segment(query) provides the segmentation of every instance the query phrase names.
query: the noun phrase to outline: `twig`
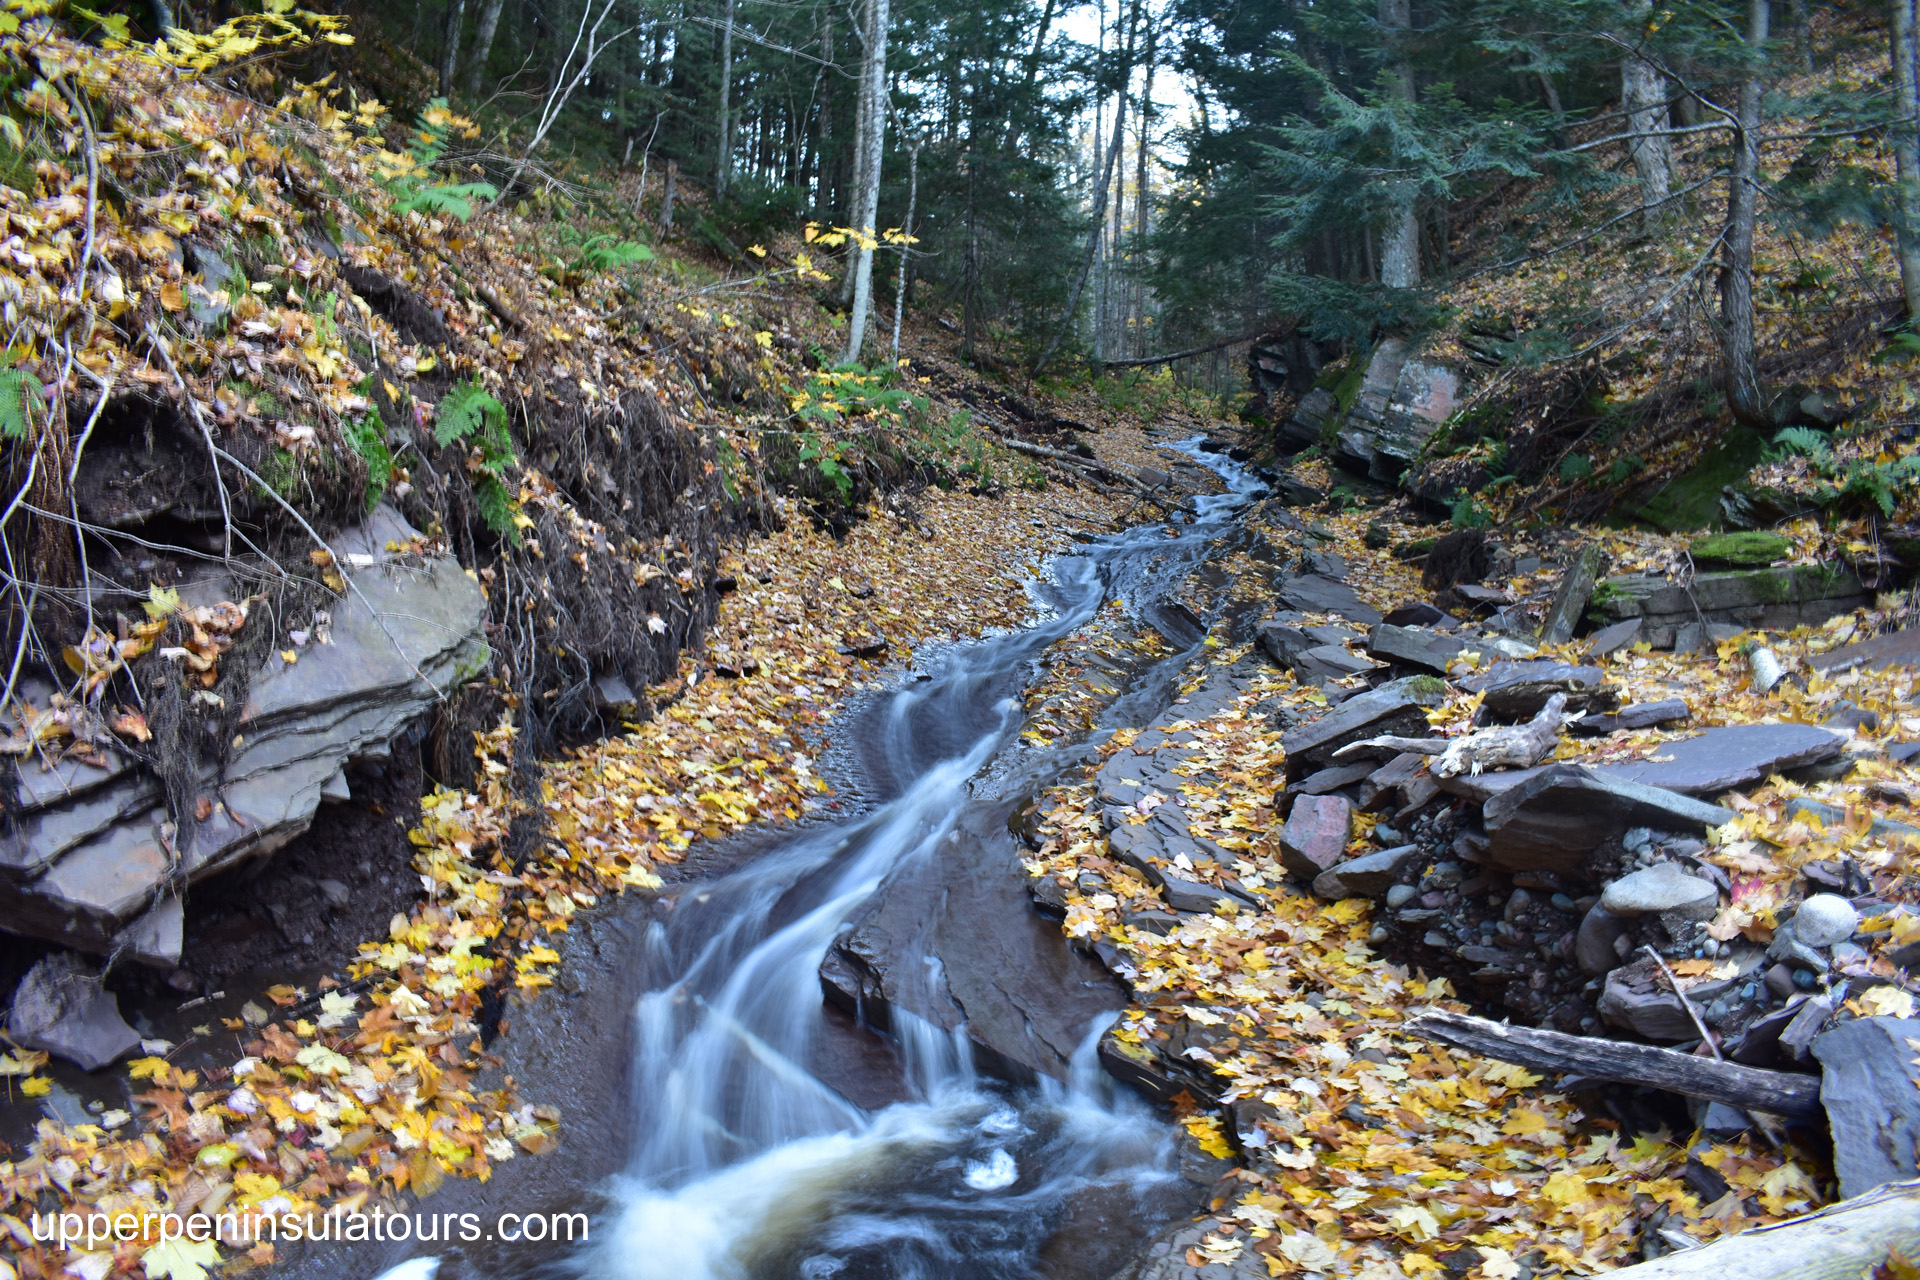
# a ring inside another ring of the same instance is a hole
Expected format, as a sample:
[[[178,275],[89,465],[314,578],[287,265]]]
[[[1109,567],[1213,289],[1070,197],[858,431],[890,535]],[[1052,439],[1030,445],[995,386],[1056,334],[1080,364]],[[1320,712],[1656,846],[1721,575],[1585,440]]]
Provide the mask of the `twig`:
[[[1723,1064],[1725,1060],[1714,1036],[1704,1023],[1692,1001],[1662,957],[1650,944],[1641,948],[1654,962],[1679,1000],[1715,1061]],[[1775,1151],[1779,1152],[1783,1149],[1778,1139],[1768,1126],[1755,1113],[1743,1109],[1741,1113],[1757,1128]]]

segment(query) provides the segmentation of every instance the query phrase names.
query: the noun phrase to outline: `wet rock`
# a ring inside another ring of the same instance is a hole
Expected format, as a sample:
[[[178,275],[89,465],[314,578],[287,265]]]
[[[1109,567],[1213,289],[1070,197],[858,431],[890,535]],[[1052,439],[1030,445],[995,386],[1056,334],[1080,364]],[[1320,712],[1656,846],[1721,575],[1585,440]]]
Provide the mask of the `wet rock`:
[[[1811,947],[1828,947],[1851,938],[1859,928],[1859,913],[1847,899],[1831,894],[1816,894],[1804,900],[1792,918],[1793,931],[1797,940]]]
[[[1445,675],[1451,664],[1464,647],[1461,641],[1418,628],[1390,625],[1383,622],[1373,627],[1368,638],[1367,651],[1373,657],[1382,661],[1402,666],[1411,666],[1439,675]]]
[[[1308,574],[1288,580],[1278,590],[1278,599],[1285,607],[1306,612],[1329,613],[1368,625],[1380,622],[1380,614],[1362,602],[1352,587],[1335,579],[1316,574]]]
[[[183,953],[184,931],[184,904],[178,893],[165,893],[138,918],[115,935],[111,951],[152,967],[168,970],[177,968]]]
[[[1458,682],[1465,692],[1484,694],[1483,707],[1493,717],[1516,720],[1527,719],[1538,713],[1555,692],[1566,694],[1568,713],[1586,710],[1609,711],[1619,700],[1618,690],[1606,683],[1605,674],[1599,667],[1579,666],[1545,660],[1497,661],[1487,670]]]
[[[1603,658],[1630,646],[1640,637],[1644,625],[1639,618],[1631,618],[1603,628],[1592,636],[1585,650],[1585,656],[1592,658]]]
[[[1713,918],[1718,906],[1718,889],[1711,882],[1687,874],[1673,863],[1662,862],[1614,881],[1603,892],[1600,908],[1620,918],[1648,914],[1663,915],[1670,914],[1687,920],[1707,920]]]
[[[1382,664],[1351,652],[1343,645],[1328,644],[1318,646],[1302,651],[1290,666],[1301,682],[1310,684],[1329,679],[1340,679],[1381,669]]]
[[[1280,860],[1288,872],[1304,879],[1312,880],[1342,857],[1352,829],[1352,809],[1348,801],[1337,795],[1301,796],[1295,802],[1280,837]]]
[[[1733,819],[1731,812],[1660,788],[1639,784],[1576,765],[1558,764],[1543,768],[1518,785],[1500,792],[1485,802],[1483,820],[1490,842],[1487,854],[1490,864],[1502,870],[1572,871],[1599,844],[1640,826],[1679,831],[1713,828]]]
[[[78,956],[68,952],[55,952],[38,961],[21,981],[14,994],[7,1030],[14,1041],[26,1047],[43,1050],[92,1072],[137,1049],[141,1037],[120,1017],[116,998]]]
[[[1282,740],[1288,778],[1303,777],[1333,763],[1332,756],[1340,747],[1369,737],[1393,735],[1415,737],[1429,736],[1424,707],[1442,696],[1445,687],[1428,696],[1407,682],[1397,681],[1343,701],[1336,709],[1285,734]]]
[[[1822,1067],[1821,1104],[1827,1114],[1834,1147],[1833,1163],[1843,1197],[1859,1196],[1887,1182],[1912,1178],[1920,1171],[1920,1067],[1909,1041],[1920,1040],[1920,1020],[1871,1017],[1845,1022],[1815,1039],[1811,1051]]]
[[[1404,845],[1356,857],[1337,863],[1314,878],[1312,888],[1315,895],[1332,900],[1354,897],[1382,898],[1420,851],[1417,845]]]
[[[1574,951],[1576,961],[1583,972],[1593,976],[1604,975],[1622,963],[1616,944],[1626,935],[1626,922],[1596,903],[1585,915],[1575,936]]]
[[[1370,761],[1336,766],[1320,770],[1288,788],[1289,792],[1311,795],[1325,794],[1365,780],[1375,771],[1377,766]]]
[[[1164,936],[1171,933],[1180,926],[1182,918],[1173,912],[1147,910],[1129,913],[1122,916],[1122,924],[1127,927],[1137,928],[1149,933]]]
[[[1541,641],[1546,644],[1563,644],[1571,640],[1584,615],[1594,594],[1597,581],[1606,564],[1606,554],[1597,546],[1588,543],[1576,550],[1567,565],[1539,633]]]
[[[1650,703],[1638,704],[1605,714],[1589,714],[1566,724],[1567,733],[1585,737],[1603,736],[1613,732],[1638,730],[1690,719],[1690,709],[1683,699],[1668,699]]]

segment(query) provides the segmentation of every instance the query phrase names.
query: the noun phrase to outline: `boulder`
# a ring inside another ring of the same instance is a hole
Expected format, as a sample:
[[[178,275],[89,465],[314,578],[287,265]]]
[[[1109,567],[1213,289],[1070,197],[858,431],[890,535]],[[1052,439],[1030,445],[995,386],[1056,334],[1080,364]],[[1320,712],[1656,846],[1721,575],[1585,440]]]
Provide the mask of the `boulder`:
[[[1333,752],[1350,743],[1377,736],[1427,737],[1428,728],[1425,707],[1438,701],[1445,687],[1427,694],[1410,681],[1396,681],[1346,700],[1330,712],[1283,735],[1282,742],[1288,779],[1301,778],[1332,763]]]
[[[1398,626],[1383,622],[1371,628],[1366,649],[1372,657],[1391,664],[1414,667],[1438,675],[1446,675],[1450,665],[1465,646],[1458,640],[1416,627]]]
[[[105,752],[105,768],[66,762],[47,770],[30,763],[18,772],[18,820],[0,841],[0,927],[101,954],[111,950],[122,929],[149,910],[173,880],[196,881],[250,858],[265,857],[308,828],[327,788],[350,760],[382,754],[407,725],[432,709],[442,694],[482,671],[488,658],[480,627],[485,605],[478,585],[449,554],[413,563],[386,548],[411,543],[419,534],[383,505],[360,526],[340,532],[332,543],[358,590],[334,602],[327,643],[316,637],[290,664],[274,653],[254,675],[236,726],[239,744],[221,771],[207,766],[199,780],[202,794],[220,800],[208,818],[190,826],[176,861],[161,830],[167,818],[156,778],[117,753]],[[219,575],[182,583],[182,598],[195,605],[245,597],[246,589]],[[261,608],[245,626],[272,627],[272,612]]]
[[[1848,900],[1834,894],[1815,894],[1804,900],[1792,918],[1793,930],[1796,939],[1808,946],[1818,948],[1829,947],[1852,938],[1859,927],[1859,913]]]
[[[1324,388],[1313,388],[1300,398],[1290,415],[1275,432],[1275,447],[1280,453],[1293,454],[1320,443],[1322,431],[1338,404],[1331,392]]]
[[[116,996],[105,990],[101,980],[80,958],[69,952],[54,952],[34,964],[15,991],[7,1028],[12,1039],[23,1046],[45,1051],[93,1072],[139,1047],[140,1037],[119,1015]]]
[[[1564,726],[1566,731],[1577,736],[1593,737],[1602,736],[1618,731],[1631,731],[1684,721],[1690,718],[1690,709],[1683,699],[1669,699],[1622,708],[1615,712],[1595,715],[1590,714],[1569,722]]]
[[[1690,585],[1662,575],[1634,574],[1609,577],[1595,599],[1593,610],[1606,625],[1632,618],[1643,621],[1643,636],[1656,648],[1671,648],[1681,626],[1701,622],[1735,624],[1750,630],[1788,630],[1801,625],[1819,625],[1829,618],[1873,603],[1871,595],[1851,571],[1839,566],[1810,565],[1695,574]]]
[[[1336,437],[1335,462],[1363,471],[1375,481],[1395,481],[1455,409],[1465,382],[1459,370],[1450,365],[1414,357],[1402,339],[1388,338],[1375,347],[1360,388]]]
[[[1383,617],[1383,623],[1397,627],[1433,627],[1439,624],[1452,621],[1447,614],[1430,603],[1419,601],[1413,601],[1395,607]]]
[[[1566,694],[1568,713],[1592,710],[1607,711],[1619,703],[1619,691],[1606,683],[1605,672],[1599,667],[1573,665],[1546,660],[1497,661],[1486,670],[1459,682],[1464,692],[1484,694],[1482,707],[1490,716],[1511,720],[1529,719],[1540,711],[1555,692]]]
[[[1822,1066],[1821,1104],[1827,1114],[1834,1147],[1833,1163],[1843,1197],[1856,1197],[1888,1182],[1914,1178],[1920,1171],[1916,1153],[1920,1143],[1920,1072],[1912,1042],[1920,1040],[1920,1020],[1871,1017],[1844,1022],[1814,1039],[1811,1052]]]
[[[1596,545],[1586,544],[1576,550],[1567,565],[1539,633],[1543,644],[1564,644],[1571,640],[1586,612],[1599,576],[1604,570],[1607,559],[1604,551]]]
[[[1680,831],[1712,828],[1732,820],[1733,813],[1677,793],[1629,781],[1577,765],[1559,764],[1543,767],[1522,782],[1486,799],[1482,819],[1489,838],[1488,861],[1496,868],[1507,871],[1544,870],[1563,872],[1575,869],[1596,846],[1637,826]]]
[[[1352,807],[1345,798],[1335,795],[1300,796],[1294,803],[1280,837],[1280,860],[1288,873],[1311,880],[1343,857],[1352,828]]]
[[[1666,986],[1664,977],[1650,959],[1643,958],[1613,969],[1608,974],[1597,1007],[1600,1018],[1610,1025],[1631,1031],[1649,1040],[1675,1042],[1697,1039],[1699,1034],[1682,998]]]
[[[1314,877],[1312,888],[1317,897],[1333,900],[1355,897],[1380,898],[1384,896],[1419,852],[1418,845],[1403,845],[1343,860]]]
[[[1603,892],[1599,906],[1615,917],[1630,917],[1647,914],[1671,915],[1688,920],[1710,920],[1717,913],[1718,889],[1712,882],[1687,874],[1673,863],[1661,862],[1612,882]]]
[[[1285,607],[1311,613],[1330,613],[1367,625],[1380,622],[1380,614],[1362,602],[1352,587],[1338,580],[1317,574],[1308,574],[1287,580],[1278,590],[1278,598]]]

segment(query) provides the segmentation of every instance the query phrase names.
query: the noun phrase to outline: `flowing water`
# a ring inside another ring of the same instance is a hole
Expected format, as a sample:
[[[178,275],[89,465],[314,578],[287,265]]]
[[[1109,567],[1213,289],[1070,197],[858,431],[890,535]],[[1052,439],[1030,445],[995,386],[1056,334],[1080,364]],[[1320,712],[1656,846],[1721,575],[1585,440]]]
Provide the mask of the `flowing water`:
[[[630,1153],[586,1244],[541,1261],[542,1274],[607,1280],[936,1280],[1093,1274],[1070,1238],[1076,1221],[1092,1216],[1132,1224],[1139,1240],[1186,1204],[1173,1164],[1173,1130],[1100,1068],[1093,1049],[1102,1026],[1090,1024],[1064,1078],[1015,1085],[980,1075],[964,1026],[946,1032],[896,1007],[890,1026],[907,1100],[865,1111],[836,1089],[826,1042],[847,1033],[823,1012],[819,966],[844,925],[891,874],[956,850],[967,818],[1045,783],[1074,756],[1018,746],[1022,691],[1040,654],[1117,597],[1151,611],[1159,595],[1203,558],[1259,483],[1224,458],[1193,451],[1227,483],[1227,493],[1199,498],[1190,524],[1144,526],[1104,538],[1054,563],[1051,581],[1034,584],[1049,615],[1042,625],[952,649],[918,680],[881,697],[870,711],[862,764],[888,798],[861,818],[795,836],[722,879],[683,891],[673,911],[650,924],[633,962],[644,970],[631,1026],[632,1131],[604,1135]],[[1109,717],[1122,724],[1166,687],[1201,638],[1190,626],[1189,648],[1132,691]]]

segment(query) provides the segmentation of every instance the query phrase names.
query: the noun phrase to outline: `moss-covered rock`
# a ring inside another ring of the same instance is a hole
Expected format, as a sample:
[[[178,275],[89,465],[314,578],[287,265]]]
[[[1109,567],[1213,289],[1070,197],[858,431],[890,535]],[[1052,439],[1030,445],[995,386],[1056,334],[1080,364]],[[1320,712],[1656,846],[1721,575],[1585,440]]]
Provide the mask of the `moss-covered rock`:
[[[1615,516],[1671,532],[1698,530],[1720,526],[1724,518],[1721,503],[1724,488],[1740,483],[1762,459],[1767,441],[1761,433],[1745,428],[1728,429],[1691,470],[1675,476],[1651,489],[1641,488],[1631,492],[1615,512]]]
[[[1721,534],[1696,540],[1690,545],[1690,552],[1696,563],[1703,567],[1744,568],[1766,566],[1786,557],[1792,550],[1792,542],[1782,535],[1766,531],[1753,530]]]

